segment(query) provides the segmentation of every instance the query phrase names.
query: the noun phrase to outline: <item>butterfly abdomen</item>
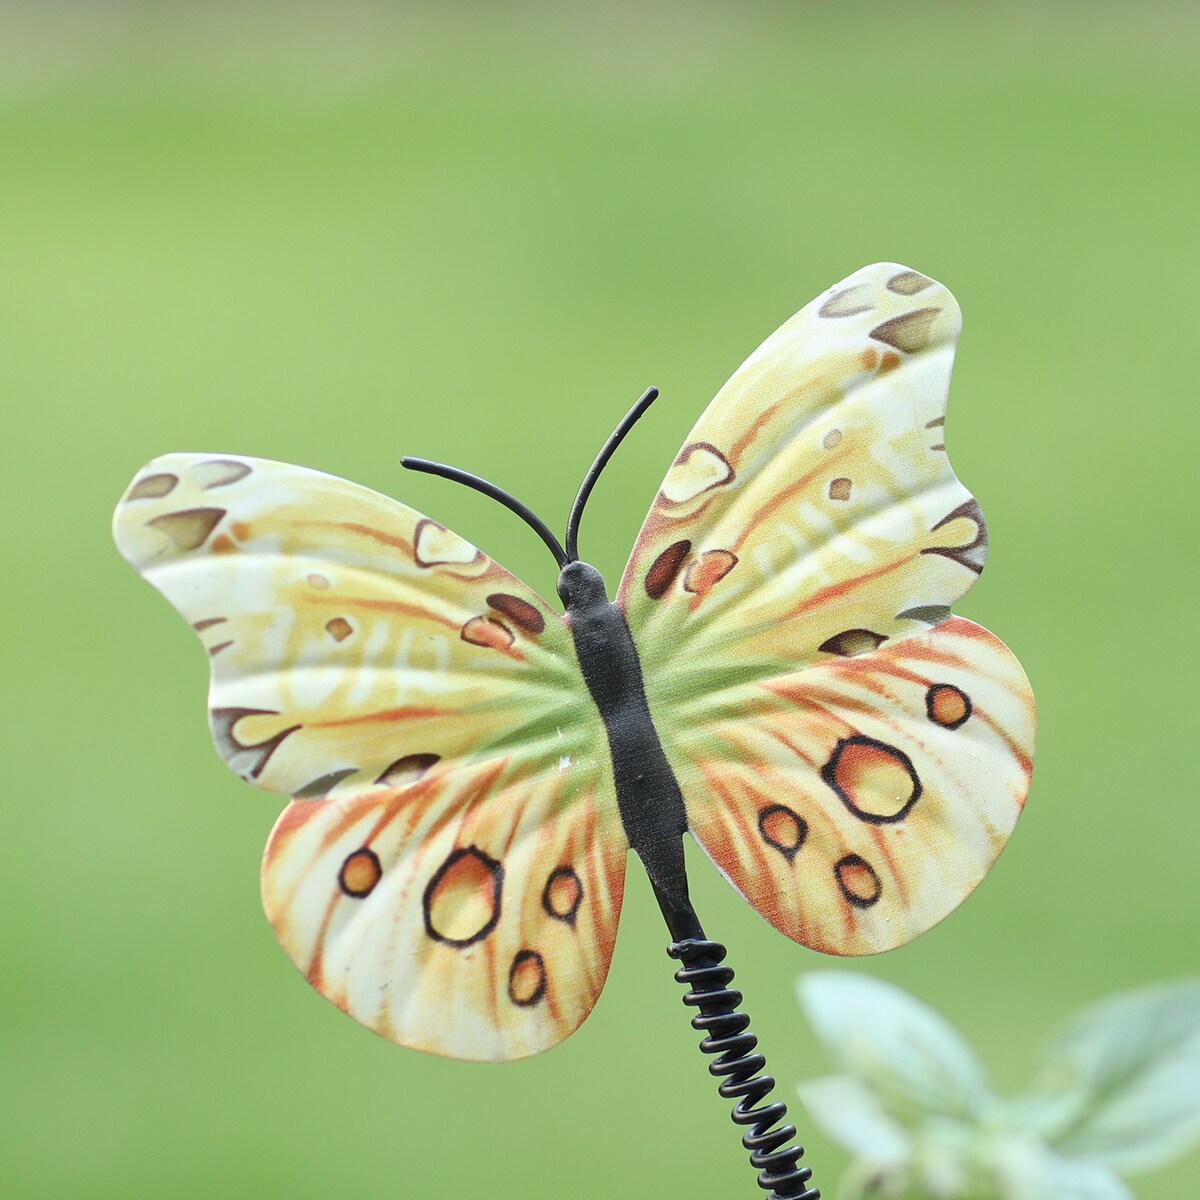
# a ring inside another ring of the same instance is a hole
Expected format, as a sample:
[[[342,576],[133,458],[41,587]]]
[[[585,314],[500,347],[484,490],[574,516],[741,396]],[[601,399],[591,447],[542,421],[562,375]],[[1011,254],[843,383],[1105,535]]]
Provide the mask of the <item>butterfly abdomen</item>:
[[[582,674],[605,727],[611,755],[619,812],[630,843],[645,867],[675,938],[694,936],[690,929],[694,920],[688,896],[682,837],[688,826],[683,797],[653,724],[646,697],[639,658],[621,608],[609,601],[601,574],[586,562],[570,562],[560,574],[558,589],[564,602]]]

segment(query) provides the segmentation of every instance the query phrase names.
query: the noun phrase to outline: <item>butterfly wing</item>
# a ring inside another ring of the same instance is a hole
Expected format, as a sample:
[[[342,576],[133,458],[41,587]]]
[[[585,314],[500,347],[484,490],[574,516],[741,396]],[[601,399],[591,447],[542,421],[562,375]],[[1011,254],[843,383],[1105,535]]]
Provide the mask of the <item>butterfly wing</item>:
[[[263,864],[264,905],[285,949],[316,988],[364,1024],[399,1043],[457,1057],[500,1060],[534,1054],[567,1036],[589,1012],[606,977],[619,911],[627,844],[620,824],[602,728],[587,695],[566,624],[534,593],[460,537],[395,501],[317,471],[251,458],[180,453],[155,460],[139,473],[117,509],[114,532],[121,552],[201,634],[211,660],[210,721],[218,751],[233,771],[260,788],[295,798],[273,831]]]
[[[1032,697],[1019,663],[998,638],[968,620],[952,617],[931,630],[893,641],[863,656],[833,659],[797,672],[733,688],[723,697],[699,703],[673,724],[668,748],[681,781],[692,831],[724,875],[777,929],[812,948],[835,954],[872,954],[903,944],[940,921],[975,888],[1002,849],[1022,809],[1030,778],[1034,728]]]
[[[793,317],[743,364],[706,410],[668,473],[635,546],[618,592],[642,659],[651,711],[683,790],[693,833],[737,888],[788,936],[833,953],[866,953],[906,942],[957,906],[981,878],[1013,826],[1027,790],[1034,728],[1032,695],[1017,663],[999,640],[949,612],[982,570],[987,536],[979,507],[949,468],[943,437],[945,404],[961,313],[948,290],[898,264],[877,264],[848,277]],[[932,694],[944,714],[965,703],[972,714],[957,725],[932,718],[924,706]]]
[[[432,772],[407,788],[358,794],[342,802],[295,801],[284,811],[269,840],[263,867],[263,903],[279,940],[313,986],[364,1025],[405,1046],[477,1061],[506,1061],[546,1050],[573,1032],[591,1011],[607,976],[620,910],[627,847],[615,808],[604,805],[584,774],[525,767],[517,755]]]

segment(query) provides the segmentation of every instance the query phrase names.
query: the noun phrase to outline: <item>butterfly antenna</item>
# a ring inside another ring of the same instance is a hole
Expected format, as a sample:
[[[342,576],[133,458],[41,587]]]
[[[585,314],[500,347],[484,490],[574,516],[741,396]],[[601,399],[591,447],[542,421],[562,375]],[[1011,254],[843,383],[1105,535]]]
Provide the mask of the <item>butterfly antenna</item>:
[[[570,561],[561,544],[546,524],[527,506],[503,489],[478,476],[451,466],[420,458],[405,457],[400,461],[405,468],[445,478],[465,485],[499,502],[522,518],[539,536],[550,550],[560,568]]]
[[[569,515],[565,542],[567,561],[578,561],[578,532],[583,510],[600,474],[626,435],[659,395],[658,388],[650,387],[643,394],[623,419],[606,442],[582,481]]]

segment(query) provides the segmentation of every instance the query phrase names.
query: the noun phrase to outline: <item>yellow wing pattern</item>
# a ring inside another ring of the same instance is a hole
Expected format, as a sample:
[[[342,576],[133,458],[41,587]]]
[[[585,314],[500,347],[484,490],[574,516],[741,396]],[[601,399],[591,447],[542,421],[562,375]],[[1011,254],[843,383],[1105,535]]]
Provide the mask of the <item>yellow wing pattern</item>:
[[[973,889],[1012,827],[1027,789],[1033,734],[1032,695],[1013,658],[999,641],[962,621],[942,625],[983,568],[987,537],[980,508],[948,466],[943,435],[946,395],[961,313],[949,291],[929,278],[897,264],[876,264],[837,284],[785,324],[741,366],[700,419],[669,472],[636,543],[618,592],[641,657],[651,712],[683,790],[693,833],[754,905],[789,935],[831,953],[866,953],[904,942],[945,915]],[[941,681],[970,695],[987,691],[995,705],[952,743],[921,714],[921,695]],[[898,691],[881,683],[906,653],[973,645],[959,676]],[[839,764],[857,778],[913,799],[912,812],[882,820],[856,813],[827,777]],[[999,739],[968,779],[956,758],[994,725]],[[777,803],[799,821],[790,858],[770,842],[791,819],[772,810]],[[881,883],[869,905],[853,891],[852,877]],[[894,701],[918,716],[907,724],[887,707]],[[739,733],[734,713],[751,714]],[[988,691],[1000,682],[1006,701]]]
[[[569,631],[559,615],[526,586],[455,534],[397,502],[319,472],[253,458],[179,453],[155,460],[139,473],[116,511],[115,534],[122,553],[197,629],[211,658],[210,721],[218,750],[231,769],[258,787],[295,798],[273,833],[263,864],[264,902],[285,949],[316,987],[363,1023],[397,1042],[456,1057],[505,1059],[534,1053],[560,1041],[586,1017],[604,981],[615,935],[627,844],[620,826],[602,726],[582,683]],[[442,1006],[464,1017],[440,1022],[421,998],[431,987],[443,992]],[[487,912],[470,938],[454,936]]]

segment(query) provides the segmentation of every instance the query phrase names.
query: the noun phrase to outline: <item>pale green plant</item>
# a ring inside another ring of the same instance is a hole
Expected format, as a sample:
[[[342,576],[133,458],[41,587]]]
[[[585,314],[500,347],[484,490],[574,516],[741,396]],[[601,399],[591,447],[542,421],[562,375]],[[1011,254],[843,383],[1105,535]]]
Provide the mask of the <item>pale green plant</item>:
[[[1011,1099],[997,1095],[972,1048],[942,1016],[900,989],[864,975],[831,971],[809,973],[798,982],[800,1003],[838,1073],[800,1083],[799,1092],[813,1123],[850,1152],[853,1160],[838,1186],[838,1200],[1135,1200],[1123,1177],[1158,1167],[1187,1152],[1200,1138],[1200,980],[1188,980],[1114,995],[1077,1013],[1049,1044],[1029,1090]]]

